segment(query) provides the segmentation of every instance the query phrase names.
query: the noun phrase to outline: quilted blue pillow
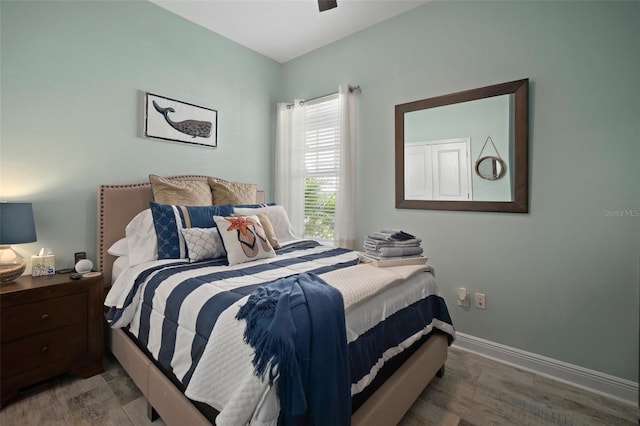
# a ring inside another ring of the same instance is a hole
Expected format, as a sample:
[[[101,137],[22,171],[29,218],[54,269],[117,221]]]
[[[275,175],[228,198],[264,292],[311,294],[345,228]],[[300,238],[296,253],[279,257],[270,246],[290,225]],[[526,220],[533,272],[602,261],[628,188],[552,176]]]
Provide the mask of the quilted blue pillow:
[[[158,242],[158,259],[177,259],[188,258],[188,252],[181,229],[186,228],[212,228],[217,227],[212,216],[230,216],[233,212],[233,205],[203,206],[188,206],[161,204],[150,201],[150,206],[152,214]]]

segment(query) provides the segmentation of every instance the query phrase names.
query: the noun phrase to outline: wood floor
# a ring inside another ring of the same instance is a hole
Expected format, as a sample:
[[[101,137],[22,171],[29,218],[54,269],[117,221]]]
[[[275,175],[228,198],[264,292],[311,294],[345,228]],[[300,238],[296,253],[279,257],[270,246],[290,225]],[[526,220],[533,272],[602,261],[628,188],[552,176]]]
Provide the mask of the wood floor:
[[[639,413],[637,407],[620,403],[580,389],[499,363],[454,347],[450,349],[444,377],[434,379],[402,420],[401,426],[430,425],[608,425],[637,425]],[[62,376],[25,391],[15,400],[0,411],[1,426],[61,425],[115,426],[138,425],[164,425],[161,419],[151,423],[146,417],[146,402],[138,390],[112,356],[105,356],[105,373],[86,379],[79,379],[68,376]]]

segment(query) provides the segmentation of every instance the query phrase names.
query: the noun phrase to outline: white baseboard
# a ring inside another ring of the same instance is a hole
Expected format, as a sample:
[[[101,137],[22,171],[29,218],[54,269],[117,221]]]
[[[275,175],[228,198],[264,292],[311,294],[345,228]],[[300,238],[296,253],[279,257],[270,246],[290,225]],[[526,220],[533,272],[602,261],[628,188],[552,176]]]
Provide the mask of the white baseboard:
[[[638,403],[638,383],[574,365],[479,338],[461,333],[456,332],[456,339],[453,344],[454,347],[474,353],[507,364],[581,388],[637,407]]]

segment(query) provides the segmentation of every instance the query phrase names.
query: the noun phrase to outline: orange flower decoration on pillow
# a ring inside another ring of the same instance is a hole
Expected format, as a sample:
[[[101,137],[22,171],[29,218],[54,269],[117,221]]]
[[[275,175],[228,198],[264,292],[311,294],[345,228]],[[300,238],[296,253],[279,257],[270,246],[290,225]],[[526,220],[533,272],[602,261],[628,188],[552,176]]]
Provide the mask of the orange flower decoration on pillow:
[[[226,219],[229,223],[230,221],[230,225],[227,229],[227,231],[235,230],[239,230],[243,235],[247,235],[248,230],[247,227],[251,225],[255,225],[254,222],[244,217],[233,217],[229,218],[225,217],[225,221]]]

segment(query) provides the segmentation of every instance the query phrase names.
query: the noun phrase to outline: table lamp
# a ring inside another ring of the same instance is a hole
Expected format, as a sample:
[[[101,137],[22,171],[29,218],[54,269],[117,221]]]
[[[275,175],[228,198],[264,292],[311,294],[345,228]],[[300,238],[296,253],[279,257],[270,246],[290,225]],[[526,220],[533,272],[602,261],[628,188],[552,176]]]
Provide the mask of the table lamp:
[[[23,258],[11,248],[11,244],[19,244],[35,242],[36,236],[33,212],[31,203],[0,202],[0,282],[7,282],[12,281],[22,275],[26,268],[26,264]]]

